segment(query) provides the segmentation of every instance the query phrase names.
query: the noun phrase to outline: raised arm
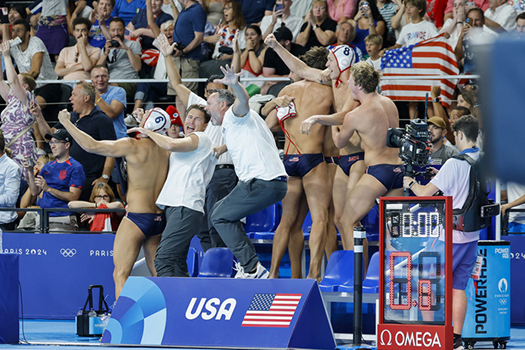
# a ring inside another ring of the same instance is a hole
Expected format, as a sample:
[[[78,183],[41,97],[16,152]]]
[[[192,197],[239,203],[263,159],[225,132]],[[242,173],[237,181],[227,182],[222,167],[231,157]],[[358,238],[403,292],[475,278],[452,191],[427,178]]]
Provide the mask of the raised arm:
[[[2,52],[4,59],[5,66],[7,78],[14,95],[22,104],[27,106],[28,101],[27,100],[26,90],[21,84],[18,78],[18,76],[14,67],[10,53],[10,41],[4,41],[2,45]],[[7,98],[3,99],[7,101]]]
[[[172,58],[172,54],[175,49],[175,43],[170,45],[167,38],[164,34],[160,34],[157,39],[159,44],[159,48],[161,52],[161,54],[165,57],[165,61],[168,78],[169,78],[171,85],[186,108],[188,106],[188,102],[191,91],[187,87],[182,84],[182,81],[179,73]]]
[[[152,10],[152,7],[151,0],[146,0],[146,4],[147,18],[148,27],[150,28],[152,33],[152,37],[156,38],[161,33],[160,29],[156,23],[155,20]]]
[[[69,112],[65,109],[59,112],[58,117],[59,121],[82,149],[88,152],[108,157],[122,157],[135,153],[134,139],[129,138],[125,138],[115,141],[109,141],[105,140],[101,141],[96,140],[86,133],[78,129],[71,121]],[[107,174],[106,169],[104,169],[104,173]]]
[[[265,39],[265,43],[275,51],[288,67],[292,71],[296,74],[300,76],[301,78],[316,82],[321,82],[323,79],[322,71],[318,69],[312,68],[308,66],[298,58],[294,56],[281,45],[276,39],[272,33]]]
[[[229,86],[232,90],[236,97],[232,110],[236,117],[243,117],[248,114],[250,110],[249,102],[249,96],[246,90],[239,82],[239,78],[240,74],[236,74],[230,66],[226,65],[225,67],[221,67],[221,71],[225,74],[223,79],[215,80],[215,82],[220,83]]]
[[[178,138],[174,139],[167,136],[161,135],[151,130],[146,129],[138,127],[134,127],[136,128],[129,129],[128,132],[129,133],[137,132],[148,137],[153,141],[160,147],[172,152],[188,152],[196,150],[198,146],[199,142],[199,138],[196,134],[191,134],[187,137],[183,138]]]

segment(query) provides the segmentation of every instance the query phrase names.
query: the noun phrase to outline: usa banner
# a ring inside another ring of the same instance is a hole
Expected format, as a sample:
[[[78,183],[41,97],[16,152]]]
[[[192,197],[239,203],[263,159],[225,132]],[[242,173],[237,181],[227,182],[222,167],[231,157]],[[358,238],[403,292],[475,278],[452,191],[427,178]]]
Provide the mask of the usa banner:
[[[447,39],[442,34],[437,36],[406,47],[386,51],[384,56],[381,60],[381,70],[384,77],[436,76],[451,75],[457,75],[459,71],[455,55],[453,49],[449,44]],[[457,79],[423,80],[408,80],[404,79],[394,80],[385,80],[381,82],[382,94],[390,98],[395,101],[424,101],[426,93],[430,93],[431,86],[436,85],[440,85],[441,89],[441,101],[448,109],[457,83]]]

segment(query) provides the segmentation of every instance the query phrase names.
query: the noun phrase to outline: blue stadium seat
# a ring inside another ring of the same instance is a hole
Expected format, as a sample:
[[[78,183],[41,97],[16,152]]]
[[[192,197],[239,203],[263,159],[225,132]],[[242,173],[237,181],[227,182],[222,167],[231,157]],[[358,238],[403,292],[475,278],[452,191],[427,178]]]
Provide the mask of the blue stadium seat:
[[[337,289],[338,292],[342,292],[353,293],[354,291],[354,258],[352,255],[352,265],[348,267],[350,270],[349,274],[351,274],[351,279],[346,280],[348,281],[343,281],[343,282]],[[362,273],[364,277],[364,260],[363,262],[363,269]]]
[[[246,217],[246,222],[245,229],[247,234],[249,238],[260,239],[273,239],[275,231],[279,224],[281,216],[281,202],[272,205],[254,214],[250,215]]]
[[[199,259],[197,250],[195,248],[191,247],[190,247],[188,252],[187,259],[187,264],[190,277],[196,277],[198,274]]]
[[[199,271],[198,277],[218,277],[229,278],[232,276],[233,256],[232,252],[227,248],[209,248],[204,255]]]
[[[374,206],[361,221],[362,224],[366,231],[368,241],[379,241],[379,219],[378,206],[374,204]]]
[[[379,252],[375,252],[372,256],[369,264],[366,277],[363,283],[363,293],[379,293]]]
[[[320,290],[324,292],[331,292],[340,291],[341,286],[345,285],[352,286],[352,291],[353,293],[354,270],[354,252],[346,250],[338,250],[331,255],[327,265],[324,278],[319,284]],[[349,290],[342,290],[347,292]]]

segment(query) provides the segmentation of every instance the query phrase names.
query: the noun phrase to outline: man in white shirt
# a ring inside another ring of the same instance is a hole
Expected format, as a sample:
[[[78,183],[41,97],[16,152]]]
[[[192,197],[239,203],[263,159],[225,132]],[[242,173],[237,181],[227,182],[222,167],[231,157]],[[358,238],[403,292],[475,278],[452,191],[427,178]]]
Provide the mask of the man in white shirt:
[[[465,290],[477,257],[477,243],[480,231],[467,232],[459,230],[458,226],[453,231],[453,290],[452,299],[453,307],[454,349],[463,349],[461,335],[467,307],[467,298]],[[470,164],[465,160],[450,158],[443,166],[435,177],[426,185],[420,185],[412,178],[404,176],[404,188],[409,189],[417,196],[430,196],[440,190],[447,196],[452,196],[454,209],[462,209],[469,196],[470,184]],[[476,146],[476,141],[479,129],[478,122],[475,117],[470,115],[459,118],[452,126],[454,133],[457,147],[461,154],[465,154],[475,160],[479,159],[480,150]]]
[[[7,156],[4,151],[5,145],[4,135],[0,129],[0,207],[5,208],[15,208],[19,193],[21,177],[21,170],[17,163]],[[8,212],[10,211],[0,211],[0,230],[14,230],[15,222],[17,215],[16,211]]]
[[[238,76],[231,67],[221,68],[225,76],[222,80],[215,81],[230,86],[236,96],[227,90],[219,90],[209,96],[206,109],[210,114],[214,125],[221,125],[224,137],[225,145],[217,149],[218,155],[227,150],[232,158],[239,181],[236,187],[224,198],[216,204],[211,215],[211,222],[223,240],[238,259],[236,278],[268,278],[268,272],[259,262],[255,249],[247,235],[240,220],[245,217],[261,210],[283,199],[287,190],[287,175],[283,164],[279,156],[273,135],[263,119],[248,106],[249,94],[239,82]]]
[[[515,9],[508,4],[506,0],[489,0],[489,8],[485,12],[485,25],[489,28],[496,32],[513,32],[516,28],[516,21],[517,13]]]
[[[263,17],[260,27],[263,34],[263,40],[270,34],[271,34],[283,25],[289,28],[293,35],[293,41],[296,41],[300,31],[303,21],[301,17],[294,15],[290,13],[290,9],[293,3],[293,0],[276,0],[274,9],[272,14]]]
[[[191,240],[200,228],[204,213],[204,205],[206,188],[213,174],[216,160],[213,154],[213,143],[204,131],[210,119],[203,106],[197,105],[190,105],[187,111],[184,128],[186,134],[186,138],[171,138],[143,128],[137,128],[131,129],[147,136],[159,146],[171,152],[170,157],[168,175],[156,202],[157,206],[165,211],[166,225],[155,258],[155,267],[158,277],[189,277],[186,260]]]

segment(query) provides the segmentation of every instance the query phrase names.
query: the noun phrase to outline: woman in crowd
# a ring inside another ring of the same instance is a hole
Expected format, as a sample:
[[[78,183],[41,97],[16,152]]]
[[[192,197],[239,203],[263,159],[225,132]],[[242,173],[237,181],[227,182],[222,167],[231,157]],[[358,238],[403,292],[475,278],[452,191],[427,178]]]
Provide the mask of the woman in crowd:
[[[396,41],[399,36],[403,27],[407,24],[411,22],[411,21],[407,13],[404,0],[393,0],[397,6],[397,10],[395,14],[391,18],[390,22],[395,33]],[[384,46],[387,47],[389,46]]]
[[[123,209],[124,207],[122,203],[118,201],[114,201],[115,197],[114,193],[106,183],[100,182],[93,187],[89,201],[72,201],[68,203],[69,208],[82,208],[105,209]],[[80,215],[81,222],[88,222],[90,226],[90,231],[96,232],[98,233],[102,231],[116,231],[123,213],[116,213],[102,212],[100,213],[84,213]]]
[[[69,42],[69,37],[67,21],[67,12],[68,0],[42,0],[42,10],[40,18],[38,22],[38,28],[36,34],[45,44],[49,54],[52,55],[58,56],[60,52]]]
[[[224,16],[223,9],[225,5],[226,1],[224,0],[200,0],[201,5],[206,9],[207,13],[207,21],[211,23],[215,27],[224,21]]]
[[[328,10],[330,17],[338,23],[342,23],[347,21],[353,17],[355,13],[355,8],[356,4],[354,0],[327,0]]]
[[[241,5],[236,1],[227,1],[224,6],[223,10],[225,23],[217,28],[215,35],[204,37],[204,41],[215,46],[212,56],[212,60],[201,62],[200,69],[200,76],[209,76],[213,74],[221,74],[220,67],[230,63],[233,56],[233,40],[237,31],[240,49],[244,49],[246,44],[245,39],[245,28],[246,26],[244,17],[243,17]]]
[[[7,78],[9,85],[3,80],[0,80],[0,94],[7,103],[7,105],[0,115],[1,119],[1,129],[5,137],[6,147],[12,149],[12,159],[24,169],[22,173],[24,179],[28,180],[27,169],[23,168],[24,158],[28,156],[34,163],[37,159],[35,140],[31,132],[32,131],[35,118],[30,111],[30,101],[36,102],[33,92],[36,86],[35,81],[31,75],[25,73],[17,74],[13,64],[10,52],[11,45],[9,41],[5,41],[2,45],[2,54],[4,59]],[[35,133],[38,133],[38,138],[42,139],[35,123]]]
[[[4,23],[0,24],[1,38],[3,40],[11,40],[12,36],[11,32],[13,23],[18,20],[22,19],[26,20],[27,14],[23,5],[11,5],[8,14],[8,23]]]
[[[129,30],[131,39],[136,39],[140,38],[143,52],[145,50],[154,48],[153,41],[156,36],[153,32],[148,23],[147,14],[149,10],[153,15],[154,20],[158,27],[159,27],[165,22],[169,20],[173,20],[173,17],[169,14],[162,11],[162,0],[146,0],[147,9],[141,9],[126,27]]]
[[[321,46],[325,47],[335,42],[336,41],[335,34],[337,26],[337,22],[330,18],[328,11],[328,6],[325,0],[314,0],[311,11],[308,12],[306,16],[296,43],[304,47],[305,52],[306,51],[315,46]]]
[[[246,48],[242,53],[238,47],[238,45],[234,45],[234,59],[232,63],[236,72],[241,71],[241,77],[245,78],[258,77],[262,72],[266,48],[264,44],[261,30],[259,26],[253,24],[246,28]],[[251,97],[252,96],[260,92],[260,89],[264,83],[260,82],[261,83],[249,83],[243,84],[246,88]],[[239,60],[235,58],[239,56]]]
[[[359,48],[360,48],[363,53],[367,52],[366,49],[365,38],[370,34],[376,34],[382,36],[385,43],[385,35],[387,30],[387,26],[374,1],[372,0],[360,0],[358,3],[358,11],[354,18],[353,22],[356,32],[355,38],[352,43]]]

